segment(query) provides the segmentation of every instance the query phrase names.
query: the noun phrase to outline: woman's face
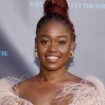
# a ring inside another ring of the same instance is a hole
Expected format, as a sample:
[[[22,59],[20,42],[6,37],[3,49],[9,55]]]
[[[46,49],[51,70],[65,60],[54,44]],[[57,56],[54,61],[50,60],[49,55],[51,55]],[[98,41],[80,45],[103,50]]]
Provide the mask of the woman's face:
[[[70,32],[66,26],[59,22],[53,21],[53,20],[48,22],[43,25],[38,33],[36,40],[36,46],[38,53],[38,57],[40,62],[41,68],[48,70],[53,70],[64,69],[69,57],[70,57],[70,53],[72,49],[73,51],[73,42],[71,38]]]

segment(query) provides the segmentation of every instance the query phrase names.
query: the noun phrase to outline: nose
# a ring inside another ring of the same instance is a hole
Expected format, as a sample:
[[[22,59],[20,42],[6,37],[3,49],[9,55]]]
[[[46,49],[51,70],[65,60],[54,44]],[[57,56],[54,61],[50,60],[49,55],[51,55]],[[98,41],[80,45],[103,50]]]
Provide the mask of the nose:
[[[56,52],[57,51],[57,47],[55,43],[50,43],[49,48],[48,46],[48,51],[51,52]]]

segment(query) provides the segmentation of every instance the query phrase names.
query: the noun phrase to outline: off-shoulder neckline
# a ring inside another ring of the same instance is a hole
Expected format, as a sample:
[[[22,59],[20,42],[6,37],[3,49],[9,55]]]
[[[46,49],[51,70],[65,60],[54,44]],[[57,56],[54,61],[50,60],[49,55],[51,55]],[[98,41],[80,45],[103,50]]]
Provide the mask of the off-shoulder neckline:
[[[85,86],[83,85],[87,85],[87,82],[90,82],[94,84],[97,88],[97,89],[104,90],[104,85],[99,78],[92,76],[85,76],[81,81],[80,83],[75,83],[71,85],[69,84],[64,85],[63,90],[62,88],[62,92],[66,90],[64,89],[67,89],[68,85],[70,87],[78,85]],[[21,83],[21,80],[17,78],[13,77],[5,77],[7,78],[3,78],[2,80],[8,83],[10,89],[11,88],[12,89],[12,93],[18,97],[19,98],[22,98],[18,96],[20,95],[17,94],[14,94],[13,86],[19,83],[20,81]],[[31,102],[25,99],[22,99],[28,102],[33,105]],[[83,83],[86,82],[86,84]],[[60,96],[59,94],[58,96]],[[56,98],[58,98],[57,96]],[[90,85],[90,87],[91,87],[91,86]],[[62,96],[62,93],[61,94]]]

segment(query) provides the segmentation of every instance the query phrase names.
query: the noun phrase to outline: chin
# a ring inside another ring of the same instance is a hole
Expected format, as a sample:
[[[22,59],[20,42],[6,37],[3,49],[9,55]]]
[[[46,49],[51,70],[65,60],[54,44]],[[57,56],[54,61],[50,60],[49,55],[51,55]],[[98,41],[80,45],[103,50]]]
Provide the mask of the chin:
[[[62,67],[63,63],[62,65],[55,64],[48,64],[50,65],[46,64],[48,65],[46,66],[47,65],[43,66],[46,70],[51,71],[57,71],[65,67],[63,65]]]
[[[61,59],[58,61],[45,60],[41,59],[40,62],[41,60],[40,65],[41,67],[42,65],[42,68],[46,69],[48,71],[55,71],[59,70],[63,68],[65,68],[66,60],[65,61]]]

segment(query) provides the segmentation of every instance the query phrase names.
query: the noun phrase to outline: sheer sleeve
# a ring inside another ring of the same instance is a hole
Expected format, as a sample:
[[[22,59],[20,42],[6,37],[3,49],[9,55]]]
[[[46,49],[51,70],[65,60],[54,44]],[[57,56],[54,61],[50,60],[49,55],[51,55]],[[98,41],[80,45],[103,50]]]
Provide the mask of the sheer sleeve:
[[[64,97],[70,94],[72,94],[73,98],[72,99],[72,103],[68,104],[71,105],[105,105],[105,89],[103,84],[98,78],[90,76],[86,77],[80,82],[82,83],[78,83],[71,85],[67,84],[59,95],[58,94],[56,98],[59,98]],[[91,84],[95,86],[92,86],[88,83],[93,83]]]
[[[33,105],[31,103],[26,100],[25,100],[21,98],[17,95],[15,95],[12,89],[12,86],[19,82],[19,80],[15,78],[8,77],[6,78],[0,79],[0,105]]]

